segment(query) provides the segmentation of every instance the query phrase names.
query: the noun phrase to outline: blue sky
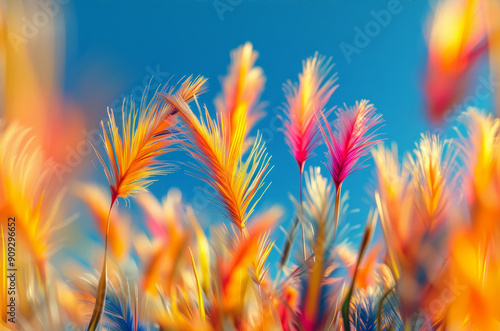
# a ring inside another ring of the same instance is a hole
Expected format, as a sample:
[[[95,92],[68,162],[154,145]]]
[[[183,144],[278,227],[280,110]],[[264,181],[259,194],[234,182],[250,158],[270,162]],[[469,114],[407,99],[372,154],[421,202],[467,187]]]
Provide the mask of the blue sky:
[[[65,93],[85,106],[93,126],[105,116],[105,109],[127,94],[137,95],[154,72],[156,80],[165,83],[172,74],[174,82],[186,75],[203,75],[209,78],[209,92],[199,99],[213,110],[213,100],[220,90],[219,78],[227,72],[230,51],[249,40],[260,55],[256,64],[262,67],[267,78],[266,87],[261,99],[267,103],[267,116],[257,124],[256,128],[267,133],[267,146],[274,168],[267,179],[272,182],[259,207],[266,208],[278,202],[287,211],[281,223],[287,228],[294,211],[288,196],[290,192],[298,197],[298,168],[284,141],[283,134],[275,129],[278,108],[284,100],[282,85],[288,79],[296,81],[304,60],[316,52],[333,58],[340,86],[334,94],[328,106],[352,105],[356,100],[369,99],[383,116],[386,124],[381,131],[388,142],[397,141],[400,153],[412,149],[421,132],[436,129],[429,126],[425,113],[421,84],[426,62],[425,27],[431,7],[427,1],[360,1],[232,1],[206,1],[198,2],[184,1],[80,1],[67,5],[66,28],[66,44]],[[355,224],[364,223],[367,213],[373,205],[371,191],[374,186],[373,166],[370,160],[368,167],[355,173],[346,180],[342,188],[350,191],[350,207],[361,211],[351,216],[349,222]],[[195,188],[202,183],[181,170],[160,179],[150,189],[158,197],[164,196],[170,187],[179,187],[188,203],[200,197]],[[317,156],[306,163],[306,167],[321,166],[323,175],[328,176],[328,171],[323,165],[325,147],[321,146],[317,151]],[[202,213],[203,225],[221,219],[209,205]],[[90,167],[87,175],[104,184],[104,177],[100,170]],[[180,152],[169,156],[175,163],[189,160]],[[282,236],[276,242],[281,246]]]

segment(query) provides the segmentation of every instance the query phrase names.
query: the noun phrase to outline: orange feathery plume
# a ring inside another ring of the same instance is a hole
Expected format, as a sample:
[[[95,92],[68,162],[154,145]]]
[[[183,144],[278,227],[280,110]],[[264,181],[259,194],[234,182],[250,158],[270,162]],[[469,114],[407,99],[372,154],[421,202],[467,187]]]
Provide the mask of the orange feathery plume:
[[[311,157],[315,148],[319,144],[318,127],[316,117],[324,108],[338,85],[334,85],[337,80],[336,72],[328,78],[330,72],[333,67],[330,63],[331,59],[325,61],[325,57],[320,56],[316,53],[313,57],[307,59],[303,64],[303,72],[299,76],[299,82],[298,86],[289,81],[284,85],[287,102],[285,106],[286,119],[284,121],[284,131],[287,143],[298,164],[301,176],[304,168],[305,161]]]
[[[454,329],[474,329],[489,330],[498,329],[500,325],[498,311],[494,309],[496,299],[500,294],[500,287],[498,281],[500,274],[500,233],[498,225],[500,210],[498,206],[500,176],[500,123],[499,119],[474,108],[470,108],[460,116],[466,128],[466,133],[459,133],[460,137],[459,146],[461,160],[466,168],[464,174],[464,189],[468,210],[461,220],[471,222],[463,222],[462,227],[452,233],[449,261],[452,284],[451,290],[458,295],[450,302],[445,314],[447,326]]]
[[[392,152],[381,146],[373,152],[378,177],[379,187],[375,195],[392,270],[398,284],[397,291],[401,304],[402,316],[408,318],[427,302],[431,302],[438,294],[433,290],[439,287],[440,275],[443,271],[446,240],[444,235],[449,228],[448,222],[451,204],[459,199],[455,196],[453,175],[454,154],[449,141],[441,142],[436,135],[423,135],[412,155],[408,153],[408,159],[401,169],[395,147]],[[434,319],[437,314],[429,317]]]
[[[453,172],[453,166],[455,157],[449,140],[441,142],[438,136],[434,135],[426,135],[422,134],[421,139],[414,152],[414,157],[409,153],[407,166],[412,177],[412,181],[414,188],[414,200],[417,212],[428,227],[433,228],[446,214],[453,201],[453,187],[455,180],[451,176]]]
[[[108,180],[111,193],[111,203],[107,219],[103,266],[96,296],[96,301],[88,329],[92,331],[97,329],[104,309],[107,283],[107,265],[106,261],[108,241],[109,223],[112,207],[118,197],[126,198],[144,190],[154,181],[150,177],[164,173],[164,166],[157,158],[161,155],[167,153],[174,142],[172,127],[175,123],[174,110],[169,103],[165,103],[156,92],[151,101],[147,102],[145,93],[142,100],[140,110],[136,109],[132,100],[129,116],[125,116],[125,109],[123,109],[121,136],[112,111],[108,111],[109,119],[108,127],[109,133],[101,122],[107,158],[110,165],[109,168],[99,152],[95,150],[98,157],[103,167]],[[189,78],[182,83],[177,92],[177,96],[184,102],[192,100],[196,94],[203,92],[206,79],[201,76],[193,80]],[[170,94],[174,93],[174,88],[170,88],[166,93]]]
[[[127,198],[143,190],[154,181],[149,178],[162,173],[163,165],[158,161],[157,157],[168,152],[170,146],[176,141],[167,138],[173,136],[172,127],[174,123],[174,109],[155,94],[151,101],[146,102],[146,93],[141,101],[140,109],[135,108],[133,100],[127,117],[123,110],[121,135],[115,121],[114,113],[108,110],[109,120],[107,131],[102,121],[103,136],[109,168],[100,153],[96,151],[109,183],[113,202],[119,197]],[[177,93],[181,98],[187,102],[191,101],[195,95],[203,92],[206,79],[201,76],[193,80],[189,78],[182,83]],[[173,87],[166,93],[173,94]]]
[[[221,113],[231,140],[231,144],[242,148],[248,134],[257,121],[265,115],[258,103],[259,98],[264,88],[265,80],[262,69],[253,66],[259,54],[254,51],[251,43],[247,42],[232,52],[231,57],[232,60],[228,75],[224,79],[222,83],[223,93],[216,98],[215,105],[218,112]]]
[[[336,189],[335,216],[334,222],[335,234],[338,225],[339,209],[342,182],[353,172],[363,167],[364,160],[359,160],[369,154],[369,149],[382,140],[378,139],[377,131],[382,123],[381,114],[377,114],[372,104],[368,104],[368,100],[363,100],[360,102],[356,102],[355,106],[351,108],[340,109],[337,113],[337,119],[334,125],[337,131],[335,135],[323,114],[322,118],[326,126],[326,132],[320,125],[320,129],[322,133],[328,149],[327,155],[329,160],[326,164],[332,176]]]
[[[217,121],[212,119],[205,107],[205,115],[198,119],[187,104],[180,96],[176,95],[172,97],[166,96],[170,103],[177,109],[184,122],[188,131],[186,145],[192,157],[200,162],[200,171],[206,174],[209,184],[216,190],[218,197],[226,212],[227,217],[242,230],[245,228],[247,221],[254,210],[256,204],[266,189],[262,190],[264,184],[264,180],[268,172],[269,159],[260,135],[258,135],[245,161],[242,160],[242,156],[234,152],[238,147],[233,144],[229,145],[229,139],[223,118],[219,113]]]

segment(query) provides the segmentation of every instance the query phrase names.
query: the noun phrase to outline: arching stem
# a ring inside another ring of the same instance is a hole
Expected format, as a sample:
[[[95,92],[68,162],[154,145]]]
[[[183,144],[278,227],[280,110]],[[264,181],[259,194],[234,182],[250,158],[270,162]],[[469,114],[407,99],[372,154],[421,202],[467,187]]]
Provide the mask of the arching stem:
[[[100,320],[105,307],[105,301],[107,289],[107,258],[108,242],[109,226],[112,209],[116,200],[116,197],[113,197],[108,214],[106,225],[105,243],[104,254],[104,259],[99,282],[96,295],[96,301],[94,307],[93,313],[88,326],[88,331],[95,331],[99,325]]]

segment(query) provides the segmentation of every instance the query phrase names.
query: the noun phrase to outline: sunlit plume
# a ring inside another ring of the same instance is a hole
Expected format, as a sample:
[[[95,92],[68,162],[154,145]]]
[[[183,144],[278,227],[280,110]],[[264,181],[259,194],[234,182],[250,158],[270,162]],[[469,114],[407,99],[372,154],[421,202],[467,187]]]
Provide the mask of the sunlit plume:
[[[255,140],[245,160],[234,151],[234,144],[229,145],[225,123],[221,114],[217,114],[216,119],[212,119],[206,107],[204,114],[200,114],[200,118],[196,117],[192,110],[180,96],[167,97],[169,102],[178,110],[185,126],[185,138],[184,145],[190,154],[199,164],[197,169],[202,177],[207,179],[209,184],[215,191],[215,195],[224,209],[224,214],[236,225],[243,230],[257,203],[266,189],[264,181],[270,169],[269,164],[270,158],[266,152],[265,146],[259,134]]]
[[[422,134],[420,142],[416,146],[413,155],[409,154],[407,165],[412,178],[412,183],[414,191],[414,201],[418,213],[426,226],[431,229],[442,221],[451,205],[457,201],[454,195],[454,186],[456,181],[454,165],[454,161],[456,154],[449,140],[441,141],[437,135],[426,135]]]
[[[259,54],[254,50],[251,43],[248,42],[231,52],[231,63],[228,74],[222,81],[222,89],[223,93],[218,96],[215,101],[217,112],[221,114],[226,125],[225,127],[228,131],[227,136],[236,155],[241,155],[252,143],[247,139],[249,133],[258,120],[265,115],[260,102],[259,104],[259,98],[264,88],[265,80],[262,68],[253,66]]]
[[[143,96],[139,109],[135,107],[133,99],[128,110],[125,103],[122,110],[122,125],[120,133],[112,110],[108,110],[109,121],[107,131],[102,121],[103,141],[105,146],[107,162],[94,146],[94,149],[103,168],[110,188],[111,199],[106,227],[104,258],[93,314],[90,320],[88,329],[92,331],[97,330],[105,305],[107,282],[107,256],[109,225],[113,206],[118,198],[127,198],[145,190],[154,181],[151,177],[165,173],[165,165],[157,158],[172,150],[172,145],[178,141],[174,136],[175,114],[175,109],[156,92],[150,101],[146,92]],[[200,77],[193,80],[190,76],[182,82],[179,88],[165,86],[161,95],[176,93],[181,100],[189,102],[198,94],[203,92],[206,79]]]

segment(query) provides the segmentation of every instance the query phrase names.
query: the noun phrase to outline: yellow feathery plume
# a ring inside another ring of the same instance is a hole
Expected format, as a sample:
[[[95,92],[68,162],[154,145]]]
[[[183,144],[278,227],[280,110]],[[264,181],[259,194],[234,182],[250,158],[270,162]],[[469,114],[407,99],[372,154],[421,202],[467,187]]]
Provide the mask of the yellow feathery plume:
[[[204,116],[200,114],[201,118],[197,118],[187,104],[180,95],[165,97],[178,110],[188,130],[186,146],[191,156],[200,163],[200,172],[205,173],[209,183],[215,190],[220,202],[225,210],[225,215],[237,226],[243,231],[249,218],[253,212],[256,204],[264,192],[264,180],[268,172],[270,158],[267,154],[260,135],[258,135],[245,161],[242,160],[242,156],[234,152],[233,145],[229,145],[229,139],[223,118],[219,113],[216,121],[211,118],[206,107]]]
[[[231,52],[231,64],[228,75],[224,79],[222,83],[223,94],[219,95],[215,101],[215,105],[218,112],[222,114],[223,119],[226,124],[231,145],[235,155],[240,155],[246,148],[249,142],[246,142],[248,134],[257,121],[266,114],[261,110],[262,106],[258,103],[259,97],[263,90],[265,82],[265,78],[261,67],[253,67],[259,54],[253,48],[252,43],[248,42]]]
[[[111,204],[109,209],[106,230],[103,266],[96,296],[96,301],[88,329],[92,331],[97,329],[104,309],[106,293],[107,277],[107,253],[109,224],[112,207],[118,197],[127,198],[146,189],[153,181],[150,177],[164,173],[164,166],[157,158],[161,155],[167,153],[174,142],[172,127],[175,123],[174,116],[175,112],[169,103],[164,103],[156,92],[151,101],[146,102],[146,93],[142,99],[140,109],[135,108],[133,101],[127,117],[125,113],[125,106],[122,112],[122,129],[120,133],[112,111],[108,111],[109,121],[107,131],[102,121],[103,137],[109,167],[105,161],[103,156],[94,148],[107,177],[111,193]],[[195,95],[203,92],[206,79],[201,76],[193,80],[189,78],[184,81],[178,89],[177,94],[183,101],[188,102],[192,100]],[[174,86],[165,92],[171,95],[174,91]]]
[[[434,135],[426,135],[422,134],[420,142],[415,146],[417,147],[414,151],[414,156],[408,155],[408,166],[411,174],[415,193],[415,202],[417,211],[424,222],[428,227],[433,228],[446,212],[452,203],[454,179],[450,177],[453,171],[455,155],[453,151],[449,140],[441,142],[438,136]]]

